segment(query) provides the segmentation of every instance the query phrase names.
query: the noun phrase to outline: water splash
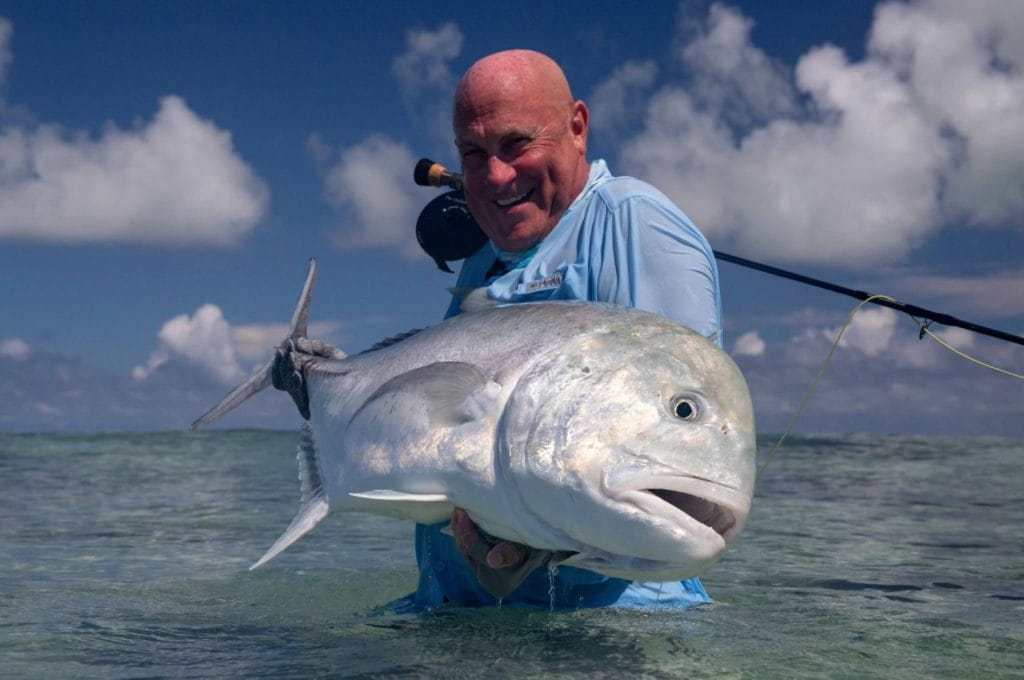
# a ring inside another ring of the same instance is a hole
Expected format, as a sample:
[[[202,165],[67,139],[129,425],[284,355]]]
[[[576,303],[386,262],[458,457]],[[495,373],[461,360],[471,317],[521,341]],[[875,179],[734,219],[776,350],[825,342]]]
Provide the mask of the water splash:
[[[549,599],[549,610],[553,612],[555,609],[555,580],[558,573],[558,566],[550,563],[547,568],[549,580],[549,587],[548,591]]]

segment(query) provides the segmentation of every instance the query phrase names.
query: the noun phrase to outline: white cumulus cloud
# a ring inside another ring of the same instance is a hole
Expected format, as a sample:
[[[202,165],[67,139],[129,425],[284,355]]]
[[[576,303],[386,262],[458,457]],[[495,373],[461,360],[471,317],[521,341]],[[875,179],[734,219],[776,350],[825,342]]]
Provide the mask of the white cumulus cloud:
[[[393,61],[392,68],[404,93],[412,93],[427,88],[452,86],[453,77],[448,64],[461,52],[463,37],[458,27],[453,22],[444,22],[436,30],[412,29],[406,33],[406,50]]]
[[[938,329],[931,331],[940,339],[954,348],[960,350],[967,350],[973,348],[975,344],[976,334],[968,330],[957,327],[949,327],[942,329]]]
[[[859,310],[846,328],[839,345],[858,349],[869,357],[875,357],[888,349],[896,328],[897,314],[891,308],[863,308]],[[833,341],[843,327],[825,330],[826,336]]]
[[[750,43],[750,32],[754,25],[753,21],[721,4],[712,4],[709,9],[704,24],[684,16],[677,35],[681,60],[694,76],[693,85],[689,89],[711,108],[725,115],[730,121],[741,124],[748,124],[762,119],[793,114],[797,109],[791,75],[782,63],[769,57],[761,50]]]
[[[274,323],[272,324],[252,324],[231,326],[230,333],[237,357],[242,361],[261,362],[266,361],[271,355],[272,349],[280,344],[288,336],[290,329],[286,323]],[[328,338],[338,330],[341,324],[333,321],[320,321],[310,323],[308,327],[309,337],[323,340]]]
[[[452,150],[451,103],[457,75],[451,71],[451,62],[461,53],[463,38],[460,29],[451,21],[438,26],[435,30],[415,29],[407,31],[405,50],[392,61],[392,69],[412,124],[427,133],[437,146],[435,150]]]
[[[328,203],[342,214],[343,223],[333,234],[334,242],[342,248],[377,247],[395,247],[404,255],[411,258],[420,257],[422,253],[415,239],[411,238],[412,228],[422,207],[437,194],[436,189],[415,186],[412,181],[412,172],[417,159],[407,146],[383,135],[375,135],[341,153],[340,158],[328,171],[325,180],[325,193]]]
[[[158,347],[152,353],[146,364],[133,367],[132,376],[137,381],[145,381],[158,372],[184,371],[193,376],[196,369],[211,377],[212,381],[227,386],[233,386],[246,377],[254,367],[261,365],[272,356],[273,348],[279,345],[289,334],[289,326],[283,323],[231,325],[217,305],[205,303],[193,315],[181,314],[165,322],[158,334]],[[324,320],[309,324],[308,330],[310,337],[329,340],[341,324],[335,321]],[[1,354],[5,345],[0,345]]]
[[[248,361],[266,360],[270,355],[272,348],[280,344],[289,334],[288,324],[284,323],[277,324],[257,324],[230,326],[230,336],[238,358]]]
[[[336,151],[316,132],[307,137],[306,151],[317,167],[324,171],[324,193],[327,203],[336,210],[342,220],[331,235],[334,244],[343,249],[375,247],[393,247],[405,257],[418,258],[423,255],[411,234],[419,213],[427,202],[438,195],[436,189],[417,187],[412,180],[413,169],[419,158],[434,155],[437,159],[452,150],[451,103],[456,79],[449,66],[462,50],[463,36],[456,23],[446,22],[433,29],[414,29],[407,31],[405,49],[392,61],[392,70],[413,125],[422,130],[434,141],[432,150],[422,149],[415,153],[405,144],[383,133],[373,134],[356,144]]]
[[[984,0],[968,3],[952,0],[929,0],[909,4],[888,3],[879,7],[870,42],[871,53],[900,75],[936,128],[944,129],[951,137],[950,143],[957,153],[943,175],[946,182],[943,204],[953,218],[965,218],[975,225],[1000,226],[1008,222],[1024,229],[1024,39],[1024,4],[1016,0]]]
[[[267,211],[268,189],[236,152],[229,133],[195,114],[180,97],[164,96],[153,119],[125,131],[109,123],[97,139],[50,124],[31,129],[13,126],[0,132],[0,237],[55,242],[124,242],[180,246],[233,244],[248,233]]]
[[[212,304],[206,304],[199,308],[193,316],[182,314],[171,319],[164,324],[158,334],[159,346],[152,354],[145,366],[136,366],[131,375],[137,380],[146,380],[162,367],[181,363],[205,371],[216,381],[226,385],[234,385],[246,376],[238,360],[230,328],[220,308]]]
[[[736,341],[733,350],[733,355],[744,356],[758,356],[763,355],[766,349],[766,343],[755,330],[743,333]]]
[[[593,130],[616,138],[622,130],[628,129],[638,121],[641,112],[636,109],[634,102],[644,99],[653,84],[658,71],[657,65],[652,61],[643,62],[629,61],[615,69],[611,75],[594,89],[586,99],[591,115],[591,126]]]
[[[11,359],[17,361],[24,361],[31,353],[31,349],[29,345],[21,339],[15,338],[10,338],[0,342],[0,357]]]
[[[789,70],[751,42],[752,22],[736,9],[716,2],[705,16],[681,22],[677,54],[686,78],[676,78],[674,69],[645,96],[633,97],[644,117],[640,132],[628,136],[620,149],[620,172],[646,177],[677,201],[714,240],[738,246],[742,251],[779,260],[846,264],[898,260],[941,228],[962,228],[963,223],[998,228],[1024,227],[1024,48],[1024,4],[1011,0],[963,3],[952,0],[923,0],[879,5],[864,58],[854,61],[833,45],[811,49]],[[622,69],[594,90],[599,94],[621,90]],[[611,108],[618,120],[629,117]]]

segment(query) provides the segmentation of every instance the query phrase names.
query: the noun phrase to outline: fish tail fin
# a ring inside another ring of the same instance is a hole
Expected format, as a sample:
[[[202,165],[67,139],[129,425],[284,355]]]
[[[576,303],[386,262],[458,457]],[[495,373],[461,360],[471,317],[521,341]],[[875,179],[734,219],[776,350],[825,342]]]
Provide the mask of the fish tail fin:
[[[278,357],[276,355],[242,383],[229,392],[220,402],[197,419],[190,425],[190,430],[194,431],[215,421],[234,409],[248,399],[272,384],[274,364]],[[308,329],[308,319],[317,268],[316,258],[311,258],[304,285],[290,323],[290,330],[284,344],[305,337]]]
[[[257,562],[251,566],[249,570],[254,570],[271,560],[315,527],[329,514],[330,507],[324,486],[311,426],[304,422],[300,432],[300,439],[297,457],[299,464],[299,477],[301,484],[301,501],[299,510],[286,530]]]
[[[245,381],[232,390],[217,404],[193,422],[189,429],[194,431],[217,420],[257,393],[270,386],[272,379],[272,373],[275,357],[258,370]]]
[[[315,258],[310,258],[307,274],[298,302],[291,319],[289,339],[296,339],[300,337],[306,337],[308,330],[308,319],[317,269],[317,262]]]

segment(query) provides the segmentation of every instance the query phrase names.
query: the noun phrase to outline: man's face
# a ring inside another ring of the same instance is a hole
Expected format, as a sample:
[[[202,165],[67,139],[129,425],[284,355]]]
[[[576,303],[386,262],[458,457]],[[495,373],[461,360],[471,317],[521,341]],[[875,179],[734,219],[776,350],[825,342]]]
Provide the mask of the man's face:
[[[588,113],[582,102],[560,105],[538,101],[538,97],[504,91],[479,94],[456,108],[454,123],[456,143],[461,159],[465,194],[471,212],[487,236],[502,250],[517,252],[528,250],[548,234],[585,185],[590,170],[585,158]]]

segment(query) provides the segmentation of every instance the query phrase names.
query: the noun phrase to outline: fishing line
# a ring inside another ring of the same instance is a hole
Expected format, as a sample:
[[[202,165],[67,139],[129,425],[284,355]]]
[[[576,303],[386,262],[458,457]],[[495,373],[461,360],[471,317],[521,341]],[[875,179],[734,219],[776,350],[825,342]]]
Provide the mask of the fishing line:
[[[1003,375],[1020,380],[1024,380],[1024,375],[1015,373],[1006,369],[995,366],[977,358],[973,357],[958,349],[952,346],[930,331],[928,327],[929,323],[923,323],[915,317],[911,316],[920,328],[921,335],[927,335],[950,352],[965,360]]]
[[[880,301],[896,305],[902,305],[897,299],[885,295],[870,295],[857,304],[850,313],[835,339],[826,357],[779,440],[771,447],[757,473],[757,480],[759,480],[770,462],[791,432],[797,420],[811,399],[844,334],[861,308],[866,304]],[[919,327],[920,337],[928,336],[950,352],[959,357],[994,372],[1024,381],[1024,376],[993,365],[971,356],[955,348],[930,331],[928,322],[923,322],[911,314],[906,315]]]

